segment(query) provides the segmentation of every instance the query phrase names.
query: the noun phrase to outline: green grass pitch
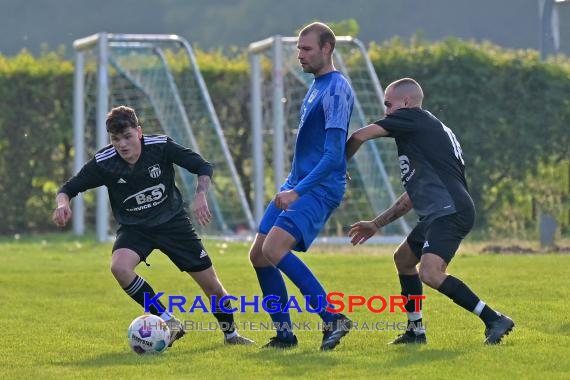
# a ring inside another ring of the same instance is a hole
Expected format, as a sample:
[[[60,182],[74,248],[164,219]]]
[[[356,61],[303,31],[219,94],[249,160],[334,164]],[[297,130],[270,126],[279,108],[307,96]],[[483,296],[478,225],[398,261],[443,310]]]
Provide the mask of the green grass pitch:
[[[482,344],[484,327],[477,317],[465,311],[437,292],[427,289],[424,312],[429,344],[421,347],[393,347],[385,344],[397,335],[398,331],[352,331],[333,352],[319,352],[321,331],[296,331],[300,344],[298,348],[286,351],[262,350],[258,347],[274,334],[269,331],[240,331],[257,342],[257,347],[225,347],[220,331],[193,331],[160,356],[140,357],[129,350],[126,337],[128,324],[143,312],[117,285],[109,270],[111,244],[98,245],[87,239],[79,239],[63,234],[0,242],[0,294],[2,337],[0,348],[0,379],[96,378],[275,378],[447,378],[568,378],[570,371],[570,311],[568,279],[570,255],[551,254],[529,255],[481,255],[468,248],[461,251],[451,264],[449,271],[463,280],[491,306],[510,315],[518,325],[500,346],[487,347]],[[342,247],[317,247],[313,253],[301,255],[329,291],[368,296],[377,294],[385,297],[399,294],[399,285],[390,254],[391,247]],[[256,277],[249,263],[247,244],[210,241],[206,244],[220,278],[230,294],[252,296],[260,293]],[[164,255],[156,250],[150,257],[151,268],[141,265],[138,272],[158,291],[173,295],[185,295],[190,302],[201,292],[188,275],[177,270]],[[404,314],[374,314],[362,307],[349,316],[359,323],[404,321]],[[264,313],[254,314],[249,307],[247,314],[236,314],[237,321],[268,322],[270,317]],[[292,313],[294,322],[310,322],[310,326],[317,327],[318,315]],[[206,322],[215,321],[211,314],[176,314],[181,319]],[[300,295],[295,287],[289,283],[290,295]]]

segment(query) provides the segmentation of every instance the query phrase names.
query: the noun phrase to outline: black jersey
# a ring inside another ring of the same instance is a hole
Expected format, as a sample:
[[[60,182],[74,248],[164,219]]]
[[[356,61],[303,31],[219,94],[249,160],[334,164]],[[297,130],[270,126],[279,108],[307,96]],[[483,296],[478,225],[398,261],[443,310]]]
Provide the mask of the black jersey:
[[[118,223],[122,225],[138,225],[150,227],[158,225],[168,221],[178,214],[184,211],[182,198],[179,190],[175,185],[175,173],[173,164],[178,165],[199,176],[206,175],[211,177],[213,170],[212,165],[206,161],[197,153],[176,143],[169,137],[162,135],[144,135],[141,141],[141,155],[133,167],[123,160],[113,146],[109,145],[98,151],[92,159],[84,165],[80,172],[65,183],[58,192],[67,194],[71,198],[88,189],[104,185],[107,189],[113,214]]]
[[[389,136],[395,138],[400,162],[401,174],[401,180],[413,204],[413,208],[422,220],[432,220],[440,216],[454,213],[473,206],[473,202],[469,194],[464,174],[465,167],[460,144],[452,131],[433,115],[429,112],[420,108],[404,108],[398,110],[382,119],[375,122],[389,132]]]

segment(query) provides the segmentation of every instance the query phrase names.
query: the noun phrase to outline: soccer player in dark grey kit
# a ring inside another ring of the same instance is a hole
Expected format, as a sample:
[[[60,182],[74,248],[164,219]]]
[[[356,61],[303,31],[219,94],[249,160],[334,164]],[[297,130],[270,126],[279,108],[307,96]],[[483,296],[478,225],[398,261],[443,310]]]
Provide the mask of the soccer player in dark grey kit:
[[[155,292],[146,281],[135,273],[134,269],[141,261],[145,261],[154,249],[161,249],[179,269],[188,273],[199,285],[208,297],[216,296],[218,301],[228,294],[220,282],[209,257],[194,229],[184,208],[181,194],[175,184],[174,163],[199,176],[192,212],[201,225],[207,225],[211,219],[206,196],[213,171],[212,165],[195,152],[176,143],[166,135],[143,135],[135,112],[131,107],[119,106],[108,112],[106,126],[112,143],[98,151],[92,159],[86,163],[79,173],[62,186],[56,197],[57,207],[53,214],[53,222],[59,226],[65,226],[72,216],[69,200],[81,192],[103,185],[107,187],[113,214],[119,225],[112,255],[111,272],[125,292],[140,305],[144,307],[145,293],[149,293],[149,300],[156,296]],[[233,314],[224,312],[220,305],[213,305],[212,310],[224,333],[225,344],[251,344],[254,342],[239,335],[232,326],[234,322]],[[149,304],[149,312],[160,317],[171,327],[171,344],[184,335],[182,323],[171,314],[159,300]],[[223,306],[227,310],[232,309],[228,302]]]
[[[395,252],[394,259],[401,283],[402,295],[422,295],[422,282],[449,297],[458,305],[479,316],[485,324],[485,344],[496,344],[513,329],[514,323],[510,318],[495,311],[487,305],[462,281],[446,272],[447,267],[463,239],[473,227],[475,212],[474,204],[469,194],[464,174],[465,167],[462,149],[454,133],[432,114],[422,108],[423,92],[419,84],[411,78],[403,78],[390,84],[385,91],[385,117],[353,133],[347,143],[346,154],[348,158],[352,157],[364,141],[380,137],[394,137],[397,145],[401,171],[401,179],[406,191],[393,206],[370,221],[360,221],[351,226],[349,234],[353,245],[364,243],[380,229],[405,214],[413,208],[421,219]],[[410,300],[406,305],[409,327],[406,332],[395,339],[391,344],[427,343],[425,331],[421,326],[422,318],[421,310],[416,313],[414,301]],[[415,266],[419,263],[419,272]]]

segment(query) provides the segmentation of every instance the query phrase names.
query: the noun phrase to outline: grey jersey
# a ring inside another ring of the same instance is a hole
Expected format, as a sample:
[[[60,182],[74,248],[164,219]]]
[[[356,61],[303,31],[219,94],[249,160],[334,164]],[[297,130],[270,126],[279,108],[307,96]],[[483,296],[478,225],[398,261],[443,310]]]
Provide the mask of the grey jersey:
[[[432,220],[440,216],[451,214],[469,207],[474,208],[468,189],[464,174],[465,166],[461,147],[456,137],[450,129],[428,111],[418,108],[402,108],[374,123],[389,131],[390,137],[394,137],[397,145],[401,171],[401,180],[413,204],[414,209],[419,216],[421,220]]]

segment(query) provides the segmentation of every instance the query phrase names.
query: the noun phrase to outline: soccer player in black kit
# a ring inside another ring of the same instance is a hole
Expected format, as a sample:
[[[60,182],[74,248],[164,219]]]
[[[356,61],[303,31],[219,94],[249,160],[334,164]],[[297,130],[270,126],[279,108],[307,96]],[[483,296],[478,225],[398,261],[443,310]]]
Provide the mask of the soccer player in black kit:
[[[220,282],[209,257],[194,229],[183,206],[183,200],[174,180],[174,163],[199,177],[192,211],[201,225],[207,225],[211,218],[206,197],[213,171],[212,165],[195,152],[176,143],[165,135],[143,135],[135,112],[131,107],[121,106],[112,109],[106,116],[106,129],[110,136],[111,144],[98,151],[93,158],[84,165],[80,172],[66,182],[56,196],[57,207],[53,214],[53,222],[60,227],[65,226],[71,218],[70,200],[80,192],[105,185],[107,189],[113,214],[119,225],[112,255],[111,272],[125,292],[143,307],[146,293],[150,293],[148,299],[155,297],[155,291],[144,279],[136,274],[134,269],[141,261],[145,261],[154,248],[165,253],[180,270],[187,272],[198,284],[209,298],[216,296],[218,301],[228,294]],[[239,335],[232,326],[234,322],[233,314],[222,312],[232,308],[227,302],[222,309],[217,302],[212,307],[213,314],[220,323],[226,344],[250,344],[254,342]],[[171,344],[185,334],[182,323],[171,314],[158,298],[156,302],[164,311],[151,302],[148,309],[152,314],[160,316],[171,327]]]
[[[353,245],[364,243],[380,229],[405,214],[413,208],[419,216],[419,222],[395,252],[394,259],[404,296],[423,294],[422,282],[450,298],[455,303],[480,317],[485,324],[485,344],[496,344],[513,329],[514,323],[510,318],[495,311],[483,302],[467,285],[457,278],[445,272],[462,240],[473,227],[475,210],[464,175],[464,161],[460,144],[452,131],[433,115],[422,108],[423,92],[419,84],[411,78],[403,78],[390,84],[385,91],[385,117],[353,133],[347,142],[346,157],[351,158],[365,141],[380,137],[393,137],[397,145],[401,171],[401,179],[406,191],[393,206],[370,221],[361,221],[352,225],[349,234]],[[415,310],[415,300],[410,300],[406,305],[408,320],[408,330],[394,340],[391,344],[427,343],[426,335],[422,325],[422,313]],[[415,266],[419,263],[419,272]]]

